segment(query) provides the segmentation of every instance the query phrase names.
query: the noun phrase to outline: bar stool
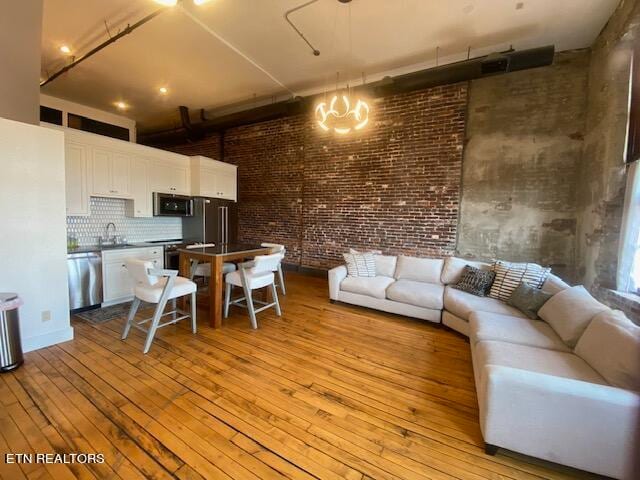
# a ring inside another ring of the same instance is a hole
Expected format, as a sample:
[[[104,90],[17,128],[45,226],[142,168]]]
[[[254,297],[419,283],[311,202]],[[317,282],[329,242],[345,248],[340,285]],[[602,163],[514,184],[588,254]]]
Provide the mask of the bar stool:
[[[282,256],[281,260],[283,260],[285,256],[286,250],[285,246],[281,244],[269,243],[265,242],[260,245],[263,247],[267,247],[272,249],[271,253],[278,253]],[[286,295],[286,292],[281,262],[279,262],[278,267],[276,271],[278,275],[278,281],[277,285],[281,290],[283,295]]]
[[[256,256],[252,262],[247,262],[239,264],[239,270],[226,274],[225,279],[226,283],[224,309],[224,317],[228,319],[229,309],[230,305],[237,305],[248,309],[252,328],[257,329],[257,325],[256,314],[270,307],[275,307],[277,315],[281,317],[281,312],[276,289],[274,272],[282,257],[280,253],[275,254]],[[258,289],[265,287],[270,287],[273,298],[273,303],[268,303],[252,299],[252,291]],[[233,286],[242,287],[244,292],[244,296],[233,300],[230,300]],[[264,306],[257,309],[254,308],[254,302]]]
[[[196,265],[192,266],[192,279],[194,276],[211,277],[211,263],[199,263]],[[228,262],[224,262],[222,271],[224,275],[231,272],[235,271],[237,269],[235,264]]]
[[[126,267],[134,282],[134,298],[122,336],[122,340],[127,339],[131,326],[147,333],[147,335],[143,350],[145,354],[149,351],[157,329],[169,325],[174,324],[183,319],[191,317],[192,332],[196,334],[196,293],[197,287],[195,283],[188,279],[177,275],[178,271],[174,270],[156,269],[151,261],[147,261],[135,259],[129,259],[125,261]],[[138,322],[134,321],[135,315],[142,301],[157,305],[153,317]],[[176,299],[191,294],[191,314],[178,310],[176,304]],[[168,300],[172,301],[172,311],[163,314]],[[161,318],[168,315],[172,315],[172,320],[161,324],[159,323]],[[148,329],[141,326],[147,322],[151,322]],[[178,318],[177,313],[183,315]]]

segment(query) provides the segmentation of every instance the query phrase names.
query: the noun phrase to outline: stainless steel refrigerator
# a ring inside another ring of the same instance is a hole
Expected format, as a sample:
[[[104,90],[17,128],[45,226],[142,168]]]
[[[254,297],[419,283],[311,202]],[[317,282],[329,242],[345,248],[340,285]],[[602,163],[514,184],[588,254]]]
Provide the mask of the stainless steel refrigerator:
[[[237,243],[237,203],[230,201],[210,198],[194,197],[193,216],[189,217],[182,217],[183,235],[184,242],[194,242],[222,244],[230,244]]]

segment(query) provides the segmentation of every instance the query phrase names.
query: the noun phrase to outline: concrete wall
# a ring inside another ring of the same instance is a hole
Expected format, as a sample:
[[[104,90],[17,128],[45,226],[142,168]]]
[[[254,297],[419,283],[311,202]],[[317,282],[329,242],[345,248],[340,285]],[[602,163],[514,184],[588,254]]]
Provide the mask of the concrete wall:
[[[553,267],[554,272],[569,280],[575,280],[577,211],[576,206],[576,182],[581,156],[585,126],[587,81],[589,61],[589,50],[558,53],[552,66],[472,81],[469,90],[468,117],[462,183],[462,198],[457,250],[459,255],[487,259],[498,258],[516,261],[530,261]]]
[[[640,0],[623,0],[592,48],[587,97],[588,107],[583,155],[577,193],[577,204],[579,216],[577,245],[579,262],[578,271],[580,280],[593,291],[603,288],[615,288],[618,247],[626,177],[624,157],[628,112],[629,79],[632,42],[639,41]]]
[[[0,117],[33,124],[39,124],[39,108],[41,56],[42,4],[42,0],[21,0],[2,2],[2,13],[0,17]]]

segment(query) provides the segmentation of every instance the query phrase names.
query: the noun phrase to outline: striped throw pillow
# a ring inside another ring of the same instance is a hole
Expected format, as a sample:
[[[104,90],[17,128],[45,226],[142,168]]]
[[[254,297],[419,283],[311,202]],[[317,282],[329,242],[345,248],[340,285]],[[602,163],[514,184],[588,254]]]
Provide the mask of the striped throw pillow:
[[[349,253],[343,255],[347,268],[348,276],[357,277],[376,277],[375,261],[373,253]]]
[[[522,281],[540,290],[550,272],[551,268],[546,268],[533,263],[512,263],[496,260],[492,268],[495,273],[495,278],[488,296],[504,301],[508,300],[513,292]]]

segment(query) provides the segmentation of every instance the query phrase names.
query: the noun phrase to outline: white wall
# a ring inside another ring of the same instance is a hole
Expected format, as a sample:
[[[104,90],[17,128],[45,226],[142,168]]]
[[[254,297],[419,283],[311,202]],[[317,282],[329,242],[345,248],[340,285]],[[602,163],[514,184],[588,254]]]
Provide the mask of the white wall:
[[[66,254],[66,219],[65,196],[64,138],[63,132],[8,120],[0,118],[0,291],[17,292],[25,302],[20,311],[22,344],[25,352],[72,339],[74,331],[70,326],[67,279]],[[51,320],[43,321],[43,312],[50,312]]]
[[[42,9],[42,0],[28,0],[10,1],[1,2],[0,27],[0,117],[36,124],[39,123],[39,88],[41,53]]]
[[[42,94],[40,94],[40,104],[48,107],[57,109],[63,111],[63,126],[67,127],[67,113],[71,113],[89,118],[93,120],[99,121],[118,126],[128,129],[130,133],[130,141],[136,143],[136,124],[135,120],[109,112],[90,107],[63,99]]]

